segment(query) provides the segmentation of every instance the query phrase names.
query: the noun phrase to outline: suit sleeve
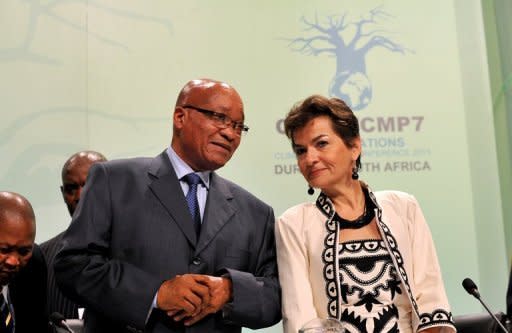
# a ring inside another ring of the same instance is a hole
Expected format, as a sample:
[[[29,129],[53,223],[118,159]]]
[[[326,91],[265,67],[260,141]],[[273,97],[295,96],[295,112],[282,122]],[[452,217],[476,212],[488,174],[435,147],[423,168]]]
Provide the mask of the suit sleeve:
[[[34,247],[32,257],[27,264],[14,279],[14,280],[9,286],[9,290],[15,313],[15,318],[16,332],[24,333],[33,332],[49,332],[48,321],[48,315],[46,309],[46,297],[47,269],[44,257],[37,243]]]
[[[266,216],[264,231],[261,244],[258,250],[256,269],[252,272],[245,272],[228,268],[226,269],[232,281],[233,297],[233,301],[226,306],[224,310],[224,320],[240,326],[256,329],[267,327],[277,323],[281,318],[280,309],[281,305],[280,296],[280,289],[278,280],[275,245],[274,228],[275,217],[272,209],[268,206]]]
[[[142,329],[151,310],[153,298],[162,282],[149,273],[126,261],[111,257],[111,247],[110,249],[113,216],[108,169],[103,164],[96,164],[91,168],[82,197],[69,227],[63,237],[60,250],[57,254],[54,267],[57,281],[64,293],[75,301],[93,309],[122,324],[133,326]]]
[[[306,246],[300,226],[303,222],[291,215],[284,215],[278,219],[276,226],[276,233],[277,255],[279,270],[279,277],[282,288],[282,301],[283,325],[285,333],[296,333],[305,323],[314,318],[318,317],[314,304],[311,284],[309,278],[310,275],[308,267],[309,258]]]

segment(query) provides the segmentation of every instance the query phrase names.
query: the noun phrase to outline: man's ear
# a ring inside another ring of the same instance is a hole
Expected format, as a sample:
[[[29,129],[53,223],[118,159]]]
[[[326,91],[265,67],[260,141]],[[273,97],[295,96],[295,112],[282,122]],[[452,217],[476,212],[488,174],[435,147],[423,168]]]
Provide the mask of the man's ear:
[[[174,111],[173,118],[173,122],[175,128],[180,129],[183,127],[185,121],[186,115],[185,109],[180,106],[177,106]]]

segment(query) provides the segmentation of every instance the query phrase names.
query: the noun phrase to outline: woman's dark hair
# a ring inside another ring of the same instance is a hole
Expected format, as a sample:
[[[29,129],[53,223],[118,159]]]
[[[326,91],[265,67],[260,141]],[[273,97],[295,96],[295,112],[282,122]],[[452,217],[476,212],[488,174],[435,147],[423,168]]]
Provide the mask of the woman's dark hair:
[[[295,131],[302,128],[311,120],[320,116],[327,116],[331,119],[333,130],[343,141],[349,147],[353,147],[355,139],[359,138],[359,127],[358,120],[348,105],[342,100],[338,98],[329,98],[319,95],[313,95],[295,104],[287,115],[284,121],[284,126],[287,137],[291,140],[293,146],[293,135]],[[360,155],[355,163],[358,170],[361,166]]]

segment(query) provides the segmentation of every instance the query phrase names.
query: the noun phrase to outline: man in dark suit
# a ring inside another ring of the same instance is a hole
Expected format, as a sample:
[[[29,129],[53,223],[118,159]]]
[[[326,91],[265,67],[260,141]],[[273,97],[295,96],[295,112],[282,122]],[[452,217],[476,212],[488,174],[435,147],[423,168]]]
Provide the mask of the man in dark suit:
[[[171,146],[155,158],[139,158],[98,163],[91,168],[82,198],[62,242],[62,247],[57,255],[55,267],[58,282],[65,291],[86,306],[85,332],[212,332],[240,332],[242,327],[257,329],[272,325],[280,321],[280,291],[277,278],[274,237],[274,213],[270,207],[245,190],[214,172],[230,159],[240,143],[242,134],[249,129],[244,123],[243,103],[235,89],[226,83],[204,79],[189,81],[178,95],[173,117],[173,133]]]
[[[63,165],[61,174],[62,180],[62,186],[60,186],[61,193],[70,215],[72,216],[80,199],[82,189],[85,183],[90,168],[94,163],[106,161],[106,158],[100,153],[93,151],[82,151],[72,155]],[[48,291],[47,298],[49,314],[56,312],[60,313],[66,318],[74,319],[79,318],[78,305],[73,302],[63,295],[61,291],[56,284],[53,267],[55,256],[64,232],[61,233],[40,245],[45,256],[48,267]]]
[[[46,314],[46,265],[42,252],[34,243],[36,229],[34,212],[28,200],[19,194],[8,192],[0,192],[0,284],[2,291],[0,298],[0,332],[32,333],[37,332],[47,332],[48,326],[48,318]]]

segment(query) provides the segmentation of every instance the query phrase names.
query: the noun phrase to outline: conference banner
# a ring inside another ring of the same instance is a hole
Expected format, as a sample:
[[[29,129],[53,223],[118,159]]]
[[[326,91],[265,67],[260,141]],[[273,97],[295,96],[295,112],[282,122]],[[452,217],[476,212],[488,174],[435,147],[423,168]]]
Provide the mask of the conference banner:
[[[59,190],[61,165],[72,153],[86,148],[100,151],[110,159],[156,155],[170,145],[173,109],[179,89],[190,79],[206,77],[230,82],[244,99],[246,121],[250,129],[232,160],[218,172],[236,182],[273,206],[277,216],[293,205],[317,198],[307,194],[307,185],[299,171],[291,145],[284,132],[283,119],[294,104],[313,94],[341,98],[351,106],[359,120],[363,151],[361,177],[374,190],[399,190],[413,194],[419,201],[433,235],[448,295],[455,314],[479,312],[481,307],[469,299],[459,284],[465,276],[482,277],[484,288],[498,282],[503,289],[507,273],[503,235],[498,232],[501,221],[496,159],[482,17],[479,1],[332,0],[300,1],[166,1],[115,0],[101,1],[37,1],[8,0],[0,2],[0,114],[0,188],[24,193],[35,206],[38,227],[37,239],[40,243],[65,229],[70,221]],[[503,310],[504,299],[499,292],[490,296],[492,304]],[[480,236],[486,229],[495,241],[482,245]],[[490,269],[484,258],[495,258],[497,264]],[[280,324],[264,331],[281,332]]]

